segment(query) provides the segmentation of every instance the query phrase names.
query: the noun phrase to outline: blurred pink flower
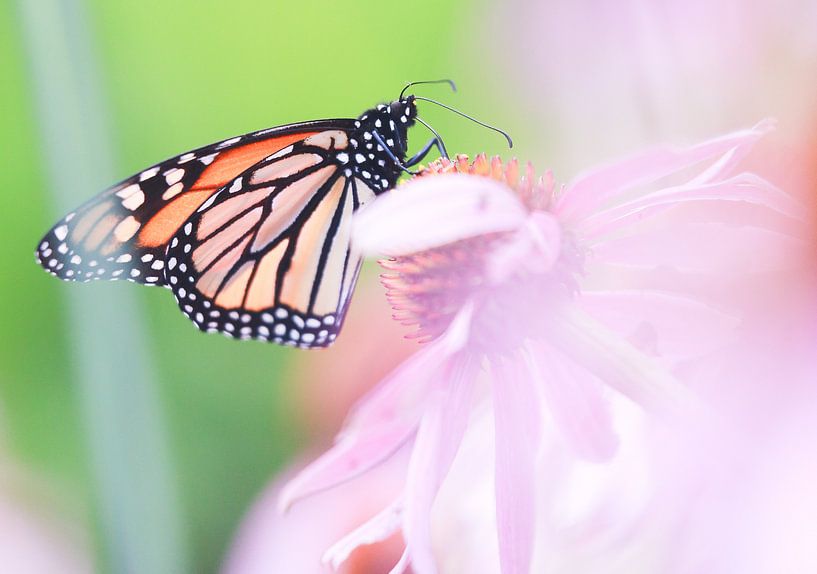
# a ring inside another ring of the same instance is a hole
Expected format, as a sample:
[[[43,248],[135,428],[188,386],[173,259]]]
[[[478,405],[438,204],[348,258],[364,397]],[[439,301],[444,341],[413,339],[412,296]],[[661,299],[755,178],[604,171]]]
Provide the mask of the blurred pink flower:
[[[315,574],[332,572],[335,568],[321,559],[330,545],[389,503],[400,492],[404,452],[357,481],[342,485],[330,491],[317,494],[298,505],[285,515],[278,512],[277,500],[282,487],[302,464],[297,464],[277,477],[261,496],[242,523],[222,568],[222,574],[259,574],[282,573]],[[398,532],[373,544],[347,549],[348,559],[339,569],[340,574],[387,574],[402,552],[402,540]]]
[[[753,241],[766,219],[720,227],[713,237],[710,216],[691,211],[683,224],[699,226],[700,235],[676,235],[650,227],[672,208],[715,202],[744,202],[794,218],[800,208],[787,195],[751,173],[733,173],[740,160],[769,127],[763,124],[682,150],[658,149],[585,173],[563,188],[556,187],[550,174],[536,180],[530,166],[521,178],[515,161],[506,165],[480,157],[470,165],[465,158],[435,163],[418,178],[380,199],[358,216],[354,238],[358,250],[391,255],[385,283],[398,320],[417,326],[416,336],[429,342],[356,406],[332,448],[293,479],[281,492],[282,505],[341,484],[369,471],[410,443],[412,449],[403,493],[386,508],[331,549],[326,559],[339,564],[354,546],[387,537],[401,528],[407,548],[392,572],[402,572],[409,562],[418,574],[438,571],[432,547],[430,517],[435,498],[456,456],[473,408],[489,388],[493,406],[496,518],[502,572],[529,572],[535,531],[536,465],[548,419],[578,454],[592,461],[609,460],[618,446],[604,384],[653,412],[668,415],[691,408],[695,401],[674,378],[668,368],[725,343],[736,319],[696,299],[698,284],[640,285],[628,277],[593,273],[612,262],[672,267],[689,261],[691,252],[706,260],[708,249],[733,246],[747,235]],[[641,250],[636,232],[651,234],[649,249]]]
[[[94,569],[87,533],[78,520],[71,521],[59,511],[60,502],[52,496],[52,488],[39,478],[23,470],[9,460],[4,452],[0,452],[0,571],[18,574],[90,574]]]

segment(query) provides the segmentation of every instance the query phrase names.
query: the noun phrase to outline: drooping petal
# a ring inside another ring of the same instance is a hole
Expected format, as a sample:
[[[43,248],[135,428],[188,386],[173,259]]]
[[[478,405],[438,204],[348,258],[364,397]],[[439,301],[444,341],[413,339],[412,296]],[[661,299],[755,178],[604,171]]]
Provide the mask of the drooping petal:
[[[614,430],[609,405],[602,393],[601,382],[595,377],[546,343],[539,341],[531,341],[528,346],[528,355],[532,363],[532,372],[537,376],[537,388],[541,390],[545,404],[558,430],[579,456],[594,462],[609,460],[617,451],[618,439]]]
[[[495,470],[496,512],[501,570],[503,574],[529,574],[535,530],[535,469],[541,436],[540,419],[532,374],[525,367],[525,363],[521,356],[511,357],[494,357],[491,361],[496,444],[495,448],[496,466]]]
[[[658,213],[669,207],[688,202],[711,201],[747,202],[762,206],[796,219],[803,219],[805,209],[789,195],[754,174],[743,173],[723,181],[701,185],[695,183],[663,189],[646,194],[634,200],[601,211],[578,222],[577,227],[583,237],[591,239],[605,233],[609,233]]]
[[[413,570],[417,574],[432,574],[437,571],[431,545],[430,519],[432,506],[442,482],[446,476],[458,450],[467,426],[478,365],[475,358],[465,353],[451,358],[447,370],[445,387],[440,387],[437,395],[424,415],[416,438],[407,476],[404,532]]]
[[[423,347],[420,351],[408,359],[382,382],[365,396],[353,407],[339,436],[342,437],[359,429],[376,428],[384,424],[391,424],[395,418],[406,417],[416,425],[422,415],[421,410],[435,380],[434,376],[440,373],[449,357],[460,351],[467,344],[473,310],[473,303],[466,303],[448,327],[441,337]]]
[[[448,174],[443,176],[419,177],[380,197],[356,215],[353,230],[353,243],[364,255],[383,254],[391,256],[409,254],[480,235],[516,229],[523,223],[527,215],[525,207],[508,186],[488,178],[465,174]]]
[[[441,339],[430,344],[405,362],[376,388],[360,401],[352,413],[346,426],[339,434],[333,447],[304,469],[283,488],[280,503],[282,509],[286,509],[297,500],[349,480],[379,464],[395,452],[414,435],[431,388],[438,382],[442,366],[448,355],[445,340]]]
[[[700,407],[697,400],[685,387],[657,362],[644,354],[624,339],[573,305],[562,305],[552,309],[552,332],[549,341],[566,355],[598,377],[607,384],[643,406],[665,414],[687,413],[691,409]]]
[[[347,437],[336,443],[333,447],[304,469],[288,483],[281,493],[279,504],[280,510],[284,513],[292,504],[305,497],[326,490],[353,479],[377,466],[394,454],[412,437],[415,427],[410,425],[396,424],[383,428],[373,429],[369,432]]]
[[[329,565],[336,570],[345,562],[354,550],[360,546],[379,542],[387,539],[399,529],[402,521],[404,501],[401,496],[373,517],[333,544],[323,555],[322,562]]]
[[[773,127],[773,122],[765,121],[750,129],[737,131],[684,149],[657,148],[588,172],[575,179],[558,198],[554,210],[564,221],[577,221],[595,211],[623,190],[655,181],[704,161],[714,160],[714,167],[709,171],[705,171],[697,183],[709,182],[716,174],[721,175],[747,153],[753,144]]]
[[[461,349],[467,340],[473,305],[466,305],[456,317],[444,334],[407,360],[379,385],[364,397],[353,409],[343,430],[339,433],[334,446],[303,470],[285,486],[281,493],[280,506],[284,510],[300,498],[321,491],[352,479],[381,463],[413,437],[424,411],[427,402],[435,387],[446,380],[448,359]]]

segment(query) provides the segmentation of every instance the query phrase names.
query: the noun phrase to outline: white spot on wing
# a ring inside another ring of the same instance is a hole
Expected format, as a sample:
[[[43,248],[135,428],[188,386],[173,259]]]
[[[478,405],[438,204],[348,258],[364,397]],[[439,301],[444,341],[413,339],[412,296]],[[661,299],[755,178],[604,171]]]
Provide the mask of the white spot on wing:
[[[267,157],[267,160],[274,159],[287,155],[293,151],[293,147],[294,146],[290,145],[284,148],[283,148],[277,152]]]
[[[136,193],[141,191],[141,187],[137,184],[132,184],[116,192],[116,195],[121,198],[126,199]]]
[[[222,142],[216,146],[216,149],[222,149],[240,141],[241,137],[237,137],[231,138]]]
[[[127,241],[133,237],[140,227],[141,225],[133,216],[129,216],[118,224],[114,230],[114,234],[117,240],[121,242]]]
[[[159,171],[158,166],[142,171],[139,177],[139,181],[142,182],[155,176]]]
[[[166,201],[171,199],[177,195],[183,190],[184,186],[182,182],[177,182],[169,187],[162,195],[162,199]]]
[[[122,204],[126,209],[133,211],[140,207],[144,202],[145,196],[141,189],[137,189],[134,193],[123,199]]]
[[[180,168],[174,168],[165,172],[165,180],[169,186],[171,186],[182,180],[184,176],[185,171]]]

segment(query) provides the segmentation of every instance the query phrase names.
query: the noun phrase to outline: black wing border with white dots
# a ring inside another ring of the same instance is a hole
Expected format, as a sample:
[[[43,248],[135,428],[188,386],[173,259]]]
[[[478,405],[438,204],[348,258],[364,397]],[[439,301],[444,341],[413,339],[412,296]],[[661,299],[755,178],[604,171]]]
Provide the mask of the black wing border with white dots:
[[[79,245],[95,232],[103,234],[93,227],[108,214],[115,215],[116,223],[109,228],[99,243],[109,239],[122,224],[144,225],[175,197],[192,189],[206,169],[220,154],[247,145],[284,136],[328,130],[354,131],[356,119],[337,118],[307,121],[268,128],[229,138],[179,154],[140,171],[94,196],[59,220],[41,239],[35,252],[36,262],[49,273],[65,281],[119,280],[124,279],[150,286],[166,285],[163,278],[166,244],[153,247],[140,247],[133,240],[134,235],[123,241],[114,249],[103,254]],[[79,241],[70,241],[75,224],[87,216],[91,221],[86,224],[88,231]],[[169,199],[162,199],[173,186],[180,184],[180,190]],[[104,211],[100,208],[110,202],[112,207]],[[94,209],[103,212],[94,220]],[[183,220],[178,227],[185,225]]]

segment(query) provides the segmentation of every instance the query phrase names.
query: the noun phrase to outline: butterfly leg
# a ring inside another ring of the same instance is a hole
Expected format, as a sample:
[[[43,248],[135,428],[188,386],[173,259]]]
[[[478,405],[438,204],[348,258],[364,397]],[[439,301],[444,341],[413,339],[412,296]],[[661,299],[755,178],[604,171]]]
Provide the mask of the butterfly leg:
[[[404,163],[396,156],[385,142],[380,134],[375,131],[372,134],[374,139],[396,165],[402,170],[411,175],[417,175],[418,172],[409,170],[408,168],[417,164],[424,159],[432,147],[436,147],[443,157],[448,157],[447,151],[439,136],[435,136],[425,144],[421,150],[411,158]]]
[[[448,158],[447,151],[441,139],[437,136],[435,136],[426,143],[421,150],[411,158],[406,161],[405,165],[409,167],[414,166],[424,159],[431,149],[435,145],[442,156]]]
[[[374,139],[391,160],[403,171],[411,175],[417,175],[418,172],[409,170],[407,164],[405,164],[396,156],[385,142],[378,132],[374,131],[372,133]],[[427,149],[425,153],[429,152]]]

